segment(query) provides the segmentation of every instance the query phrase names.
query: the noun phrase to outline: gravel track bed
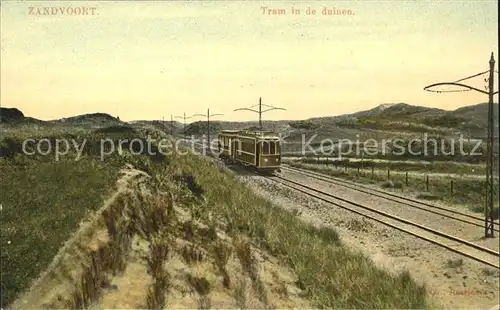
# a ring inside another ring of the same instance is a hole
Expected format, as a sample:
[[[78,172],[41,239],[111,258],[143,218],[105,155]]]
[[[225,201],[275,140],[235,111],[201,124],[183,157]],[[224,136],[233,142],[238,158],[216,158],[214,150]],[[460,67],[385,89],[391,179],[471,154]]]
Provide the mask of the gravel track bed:
[[[349,188],[339,185],[333,184],[301,174],[293,172],[287,170],[282,172],[281,175],[286,178],[300,183],[309,185],[316,189],[324,191],[345,199],[364,205],[371,207],[375,207],[376,209],[414,222],[455,236],[497,251],[499,250],[499,243],[498,236],[495,238],[484,239],[484,228],[465,223],[452,219],[399,203],[378,197]]]

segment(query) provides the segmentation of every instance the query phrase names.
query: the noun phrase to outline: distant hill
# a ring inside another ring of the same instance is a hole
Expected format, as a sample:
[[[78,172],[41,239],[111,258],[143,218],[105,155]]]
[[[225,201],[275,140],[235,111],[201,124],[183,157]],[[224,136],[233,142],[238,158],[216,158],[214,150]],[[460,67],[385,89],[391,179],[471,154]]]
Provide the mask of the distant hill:
[[[65,132],[69,129],[74,132],[77,131],[84,131],[102,129],[106,130],[102,133],[118,131],[128,131],[126,127],[127,123],[121,121],[117,118],[105,113],[92,113],[58,119],[45,121],[26,116],[18,109],[10,109],[2,108],[2,130],[5,135],[14,135],[18,132],[22,132],[23,134],[36,135],[42,132],[50,132],[52,133]]]
[[[25,124],[41,124],[45,121],[40,120],[30,117],[26,117],[23,112],[16,108],[0,108],[0,113],[1,123],[10,125]]]
[[[23,113],[23,112],[16,108],[0,108],[0,115],[1,121],[2,123],[11,124],[16,125],[14,124],[25,123],[38,123],[43,122],[43,121],[29,117],[26,117]]]
[[[316,117],[304,120],[289,120],[271,121],[263,120],[263,129],[286,135],[292,140],[302,140],[316,134],[321,138],[340,138],[355,139],[358,135],[360,139],[387,137],[402,134],[411,135],[418,134],[423,132],[440,135],[455,135],[461,132],[471,137],[484,138],[486,133],[488,107],[487,102],[464,107],[451,111],[441,109],[418,106],[405,103],[385,103],[371,109],[343,115]],[[43,121],[27,117],[19,110],[15,108],[1,108],[1,119],[6,125],[27,124],[35,124],[45,126],[73,126],[93,128],[99,128],[111,126],[123,126],[127,124],[150,126],[167,132],[171,130],[171,121],[158,121],[160,120],[124,122],[118,118],[105,113],[92,113],[48,121]],[[210,133],[216,133],[222,129],[229,130],[259,129],[259,121],[235,122],[214,120],[210,122]],[[202,135],[207,133],[206,121],[200,121],[186,125],[187,135]],[[172,130],[174,134],[182,133],[184,126],[183,122],[174,121]],[[495,104],[495,132],[498,132],[498,104]]]
[[[128,122],[136,126],[140,125],[164,131],[168,133],[169,133],[171,129],[174,134],[175,134],[182,130],[183,128],[183,124],[182,124],[177,121],[172,121],[174,122],[169,121],[151,120],[137,120],[139,121],[134,121]]]
[[[80,115],[64,118],[46,121],[39,120],[31,117],[26,117],[23,112],[16,108],[2,108],[0,113],[2,122],[9,123],[9,124],[16,123],[37,123],[47,125],[56,124],[79,125],[100,125],[104,126],[121,125],[125,124],[125,122],[120,121],[118,117],[114,117],[108,114],[104,113],[92,113]]]
[[[465,130],[473,132],[477,136],[485,136],[486,134],[487,123],[488,109],[488,103],[482,103],[476,105],[468,106],[457,109],[449,113],[450,117],[451,117],[460,121],[460,125],[456,126]],[[494,109],[494,116],[495,128],[498,128],[498,104],[495,104]]]
[[[411,105],[404,103],[398,103],[394,104],[382,104],[370,110],[362,111],[353,114],[347,115],[350,117],[362,118],[363,117],[379,117],[390,118],[407,119],[416,115],[428,115],[430,114],[446,112],[445,110],[434,108],[430,108],[418,106]]]
[[[24,115],[21,111],[16,108],[0,108],[0,117],[2,122],[22,121],[24,119]]]
[[[70,117],[60,119],[51,121],[52,122],[74,124],[83,125],[81,124],[96,125],[104,125],[108,126],[113,125],[120,125],[126,123],[121,121],[120,121],[118,117],[114,117],[108,114],[104,113],[91,113]]]
[[[420,132],[432,132],[444,134],[458,131],[466,133],[474,137],[482,137],[486,136],[488,106],[487,102],[469,106],[450,111],[436,108],[432,108],[412,105],[405,103],[397,103],[395,104],[383,104],[371,109],[350,114],[330,117],[322,117],[312,118],[307,121],[316,122],[320,124],[334,124],[341,127],[389,130],[397,131]],[[495,104],[494,110],[495,128],[498,128],[498,104]]]

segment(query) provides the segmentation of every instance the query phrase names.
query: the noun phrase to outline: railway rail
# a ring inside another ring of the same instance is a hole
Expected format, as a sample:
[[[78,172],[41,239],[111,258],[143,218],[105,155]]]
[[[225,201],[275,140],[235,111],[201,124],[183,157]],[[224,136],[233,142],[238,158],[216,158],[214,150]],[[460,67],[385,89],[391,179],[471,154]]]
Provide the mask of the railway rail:
[[[376,189],[357,183],[351,182],[323,174],[299,168],[282,165],[282,169],[305,175],[328,183],[338,185],[364,193],[368,194],[394,202],[448,218],[479,227],[484,227],[484,218],[455,210],[453,210],[399,195],[385,191]],[[499,223],[494,222],[494,231],[499,232]]]
[[[458,254],[495,268],[500,269],[500,253],[494,250],[484,247],[454,236],[379,210],[371,207],[354,202],[300,183],[277,175],[273,176],[261,175],[262,177],[283,185],[291,189],[327,203],[344,209],[361,216],[368,218],[384,225],[411,235],[418,238],[441,247]],[[405,197],[382,191],[380,191],[356,184],[355,190],[363,189],[370,194],[387,199],[398,199],[415,202],[425,206],[453,213],[476,220],[481,219],[464,213],[444,208],[421,202]],[[281,166],[290,170],[301,171],[298,173],[314,175],[314,172],[304,171],[300,169]],[[340,181],[333,178],[329,181],[334,184],[345,186],[350,182]],[[428,209],[424,209],[435,214],[450,217],[439,212]],[[323,177],[328,180],[328,176],[317,173],[316,177]],[[474,222],[461,219],[461,221],[472,224]],[[204,145],[199,143],[194,144],[198,146],[204,147]],[[210,152],[205,152],[206,155],[211,156]]]
[[[491,249],[487,248],[442,232],[390,214],[334,195],[297,182],[280,176],[262,176],[265,178],[312,197],[370,219],[418,238],[442,247],[459,254],[495,268],[500,269],[499,261],[500,253]]]

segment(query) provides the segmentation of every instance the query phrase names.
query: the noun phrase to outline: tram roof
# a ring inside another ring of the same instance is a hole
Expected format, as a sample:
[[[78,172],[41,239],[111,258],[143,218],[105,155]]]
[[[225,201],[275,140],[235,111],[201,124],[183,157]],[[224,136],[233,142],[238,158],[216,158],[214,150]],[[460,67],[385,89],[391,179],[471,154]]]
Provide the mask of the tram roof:
[[[241,130],[223,130],[222,129],[221,134],[232,135],[236,135],[248,137],[253,137],[263,139],[279,139],[279,138],[276,133],[275,133],[271,131],[261,131]]]
[[[241,131],[239,134],[239,135],[266,139],[269,138],[280,138],[274,132],[270,131]]]

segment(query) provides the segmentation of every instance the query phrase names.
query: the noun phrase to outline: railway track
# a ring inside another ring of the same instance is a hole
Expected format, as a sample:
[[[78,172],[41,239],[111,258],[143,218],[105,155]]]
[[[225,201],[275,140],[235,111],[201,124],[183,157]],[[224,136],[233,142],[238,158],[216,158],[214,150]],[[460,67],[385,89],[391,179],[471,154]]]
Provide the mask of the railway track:
[[[370,219],[418,238],[434,244],[456,253],[472,259],[495,268],[500,269],[499,261],[500,253],[490,249],[425,226],[419,224],[390,214],[334,195],[314,188],[280,176],[262,176],[265,178],[312,197]]]
[[[500,253],[491,249],[484,247],[454,236],[422,225],[371,207],[354,202],[314,188],[280,176],[259,175],[265,178],[324,202],[336,206],[385,225],[441,247],[458,254],[495,268],[500,269]],[[483,220],[467,214],[428,204],[390,193],[375,190],[356,184],[355,190],[362,188],[369,194],[375,195],[387,199],[402,200],[397,202],[409,204],[403,200],[419,203],[426,206],[444,211],[451,212],[477,220]],[[341,181],[333,179],[329,180],[327,176],[316,173],[316,178],[324,177],[327,182],[344,186]],[[286,169],[300,172],[298,173],[314,175],[315,173],[299,169],[282,166]],[[428,209],[424,210],[443,216],[449,216],[439,212]],[[460,218],[461,221],[475,225],[472,220],[468,221]],[[203,144],[195,143],[198,146],[203,148]],[[212,156],[208,151],[205,155]]]
[[[337,185],[351,189],[390,201],[438,215],[478,227],[484,227],[484,218],[468,214],[455,210],[453,210],[399,195],[385,191],[372,188],[356,183],[340,179],[320,173],[314,172],[307,170],[283,165],[281,169],[290,171],[314,178],[328,183]],[[499,223],[495,222],[494,225],[494,231],[499,233]]]

